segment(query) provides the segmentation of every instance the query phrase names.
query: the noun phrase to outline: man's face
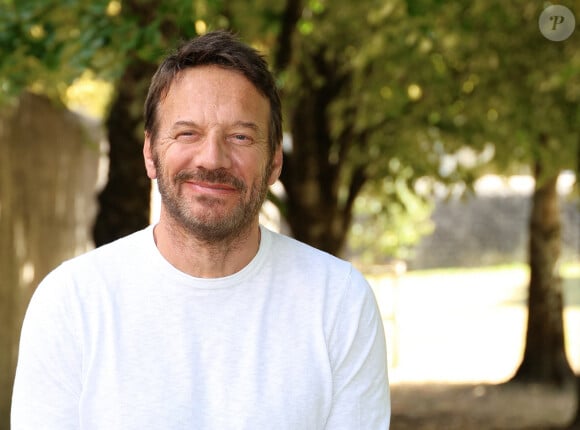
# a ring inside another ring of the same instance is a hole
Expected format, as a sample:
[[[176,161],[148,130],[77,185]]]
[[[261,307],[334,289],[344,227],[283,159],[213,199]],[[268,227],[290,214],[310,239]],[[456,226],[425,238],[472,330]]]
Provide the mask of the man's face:
[[[279,175],[282,161],[281,149],[277,151],[272,160],[269,154],[268,129],[270,114],[269,103],[244,76],[238,73],[215,66],[203,66],[184,70],[178,75],[158,107],[157,116],[157,130],[155,142],[151,142],[151,136],[146,135],[144,150],[147,171],[150,178],[157,179],[162,201],[161,221],[182,227],[199,239],[206,241],[222,240],[236,237],[258,222],[258,214],[267,192],[268,186],[275,182]]]

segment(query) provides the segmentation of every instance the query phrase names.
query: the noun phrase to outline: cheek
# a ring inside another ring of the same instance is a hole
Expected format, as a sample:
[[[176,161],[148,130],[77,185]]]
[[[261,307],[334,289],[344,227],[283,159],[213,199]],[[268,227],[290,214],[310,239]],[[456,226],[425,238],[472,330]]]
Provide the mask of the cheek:
[[[163,153],[160,157],[160,162],[164,172],[173,173],[179,172],[179,171],[190,168],[191,164],[191,158],[188,152],[178,146],[173,146]]]
[[[229,171],[236,176],[242,178],[247,182],[252,182],[257,175],[261,172],[264,164],[260,155],[256,151],[248,150],[250,148],[238,148],[238,150],[232,150],[228,155],[230,162],[230,166]]]
[[[257,183],[267,180],[271,171],[270,166],[266,159],[262,158],[258,159],[255,158],[251,160],[247,160],[244,166],[243,171],[247,178],[251,178],[251,181]]]

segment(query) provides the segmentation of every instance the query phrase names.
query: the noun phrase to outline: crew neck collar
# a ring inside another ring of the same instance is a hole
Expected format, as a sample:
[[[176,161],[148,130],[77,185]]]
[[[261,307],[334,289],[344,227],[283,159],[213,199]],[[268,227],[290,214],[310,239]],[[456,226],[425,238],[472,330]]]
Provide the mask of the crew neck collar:
[[[244,280],[254,275],[260,268],[269,252],[271,245],[271,232],[260,224],[260,241],[257,253],[250,261],[249,263],[240,270],[230,275],[224,277],[210,278],[202,278],[193,276],[179,270],[166,260],[157,247],[155,241],[153,232],[155,225],[151,225],[146,228],[147,240],[147,245],[151,252],[153,263],[163,275],[164,277],[180,284],[183,283],[189,286],[200,288],[215,289],[232,287],[239,284]]]

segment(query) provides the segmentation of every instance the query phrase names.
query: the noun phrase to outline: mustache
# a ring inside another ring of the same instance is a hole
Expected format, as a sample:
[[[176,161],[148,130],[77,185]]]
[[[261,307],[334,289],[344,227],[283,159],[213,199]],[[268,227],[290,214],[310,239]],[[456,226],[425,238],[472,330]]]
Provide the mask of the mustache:
[[[195,181],[219,184],[227,184],[239,191],[245,191],[247,187],[244,182],[224,169],[209,170],[205,169],[198,169],[196,170],[183,170],[179,172],[174,176],[174,180],[178,183],[188,181]]]

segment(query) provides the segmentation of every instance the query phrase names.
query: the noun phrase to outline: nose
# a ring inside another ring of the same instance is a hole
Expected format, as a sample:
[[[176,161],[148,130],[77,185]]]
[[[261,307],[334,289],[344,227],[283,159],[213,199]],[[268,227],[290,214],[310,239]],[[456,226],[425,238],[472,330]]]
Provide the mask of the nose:
[[[199,145],[197,153],[196,152],[195,163],[198,168],[203,168],[207,170],[214,170],[222,168],[227,169],[231,167],[231,156],[227,141],[221,132],[212,132],[207,134],[201,145]]]

